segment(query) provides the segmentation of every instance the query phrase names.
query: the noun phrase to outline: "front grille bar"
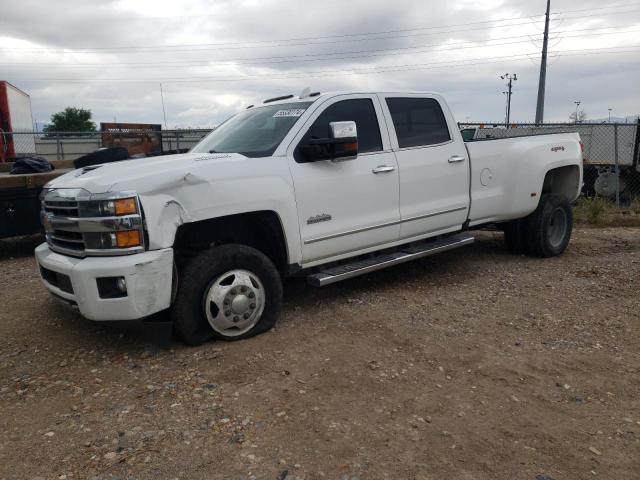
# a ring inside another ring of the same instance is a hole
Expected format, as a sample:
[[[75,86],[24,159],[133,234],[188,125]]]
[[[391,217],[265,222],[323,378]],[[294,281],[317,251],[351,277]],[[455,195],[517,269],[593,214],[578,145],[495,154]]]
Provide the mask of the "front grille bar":
[[[84,245],[84,243],[85,243],[83,239],[75,239],[67,237],[61,237],[57,235],[52,235],[50,235],[51,240],[63,242],[75,243]]]
[[[62,205],[62,204],[67,202],[47,202],[45,205],[45,210],[55,210],[62,209],[77,210],[78,208],[77,203],[73,201],[73,205]]]
[[[140,215],[128,215],[119,217],[98,217],[88,218],[68,217],[50,216],[48,220],[52,229],[72,232],[87,233],[113,232],[115,231],[136,229],[142,227],[142,220]]]

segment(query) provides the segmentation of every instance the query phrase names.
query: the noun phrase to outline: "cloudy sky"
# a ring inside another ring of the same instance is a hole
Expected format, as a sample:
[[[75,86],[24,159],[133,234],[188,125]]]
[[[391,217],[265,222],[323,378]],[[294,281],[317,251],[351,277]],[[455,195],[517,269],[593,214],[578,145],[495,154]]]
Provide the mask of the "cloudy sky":
[[[0,76],[31,95],[34,119],[43,123],[55,112],[71,105],[91,109],[96,121],[163,123],[160,82],[163,88],[168,128],[213,126],[231,114],[265,98],[304,90],[409,90],[438,91],[447,97],[459,122],[504,119],[505,89],[500,74],[517,73],[512,104],[512,121],[530,121],[534,119],[546,1],[542,0],[451,0],[447,2],[428,0],[326,0],[318,3],[296,0],[103,0],[97,3],[78,0],[0,0]],[[553,0],[545,120],[565,121],[574,108],[578,99],[590,119],[606,118],[610,107],[615,117],[640,114],[640,1]]]

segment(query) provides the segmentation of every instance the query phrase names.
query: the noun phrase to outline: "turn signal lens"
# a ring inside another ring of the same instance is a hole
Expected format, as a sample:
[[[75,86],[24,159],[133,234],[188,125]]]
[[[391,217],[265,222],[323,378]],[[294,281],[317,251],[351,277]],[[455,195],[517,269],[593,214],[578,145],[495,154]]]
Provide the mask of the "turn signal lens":
[[[135,198],[125,198],[123,199],[114,200],[113,205],[114,203],[114,208],[115,214],[119,216],[122,215],[137,214],[137,204]]]
[[[128,231],[119,231],[115,233],[116,241],[116,246],[120,248],[132,247],[141,245],[140,230],[130,230]]]

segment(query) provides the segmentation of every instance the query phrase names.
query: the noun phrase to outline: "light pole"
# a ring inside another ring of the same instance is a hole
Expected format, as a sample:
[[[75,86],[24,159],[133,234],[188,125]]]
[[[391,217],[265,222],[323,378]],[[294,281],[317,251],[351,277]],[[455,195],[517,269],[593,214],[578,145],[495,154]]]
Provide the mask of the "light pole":
[[[575,105],[576,103],[575,121],[576,125],[578,122],[578,110],[579,106],[581,103],[581,101],[574,101]]]
[[[512,91],[512,82],[517,80],[517,74],[512,74],[506,73],[499,78],[508,80],[507,87],[508,85],[508,91],[506,92],[507,96],[507,105],[506,110],[505,127],[509,129],[510,119],[510,110]]]
[[[608,123],[611,123],[611,114],[612,108],[608,108]]]
[[[160,92],[163,115],[164,123],[165,130],[167,130],[166,112],[165,108],[163,92],[162,83],[160,83]]]

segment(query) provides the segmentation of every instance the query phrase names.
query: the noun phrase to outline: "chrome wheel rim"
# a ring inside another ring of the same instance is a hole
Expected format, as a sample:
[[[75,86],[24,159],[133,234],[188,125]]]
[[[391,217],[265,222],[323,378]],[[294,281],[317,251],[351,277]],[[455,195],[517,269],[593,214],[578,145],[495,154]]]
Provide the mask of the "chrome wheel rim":
[[[237,269],[229,271],[217,277],[209,286],[205,292],[203,299],[203,308],[208,322],[212,329],[223,336],[231,337],[241,335],[252,329],[258,322],[264,310],[266,294],[262,283],[257,275],[249,271]]]
[[[562,244],[567,230],[567,216],[565,210],[558,208],[551,213],[547,227],[547,238],[552,247],[557,247]]]

